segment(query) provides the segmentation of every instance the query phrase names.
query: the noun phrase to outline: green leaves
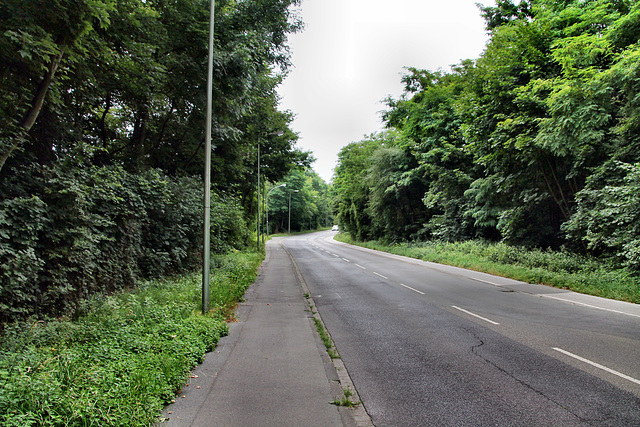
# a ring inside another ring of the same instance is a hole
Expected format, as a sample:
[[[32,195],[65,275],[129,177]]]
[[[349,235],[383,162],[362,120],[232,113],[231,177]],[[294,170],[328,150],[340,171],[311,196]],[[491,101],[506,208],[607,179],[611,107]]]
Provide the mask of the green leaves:
[[[410,68],[402,80],[406,90],[399,100],[389,99],[383,117],[388,127],[398,131],[380,147],[365,141],[359,143],[372,149],[354,156],[358,143],[344,148],[336,176],[340,216],[355,238],[396,238],[398,232],[389,225],[401,225],[411,217],[399,195],[411,180],[422,181],[422,229],[403,237],[454,240],[482,237],[524,246],[559,247],[563,245],[602,254],[616,254],[620,262],[633,263],[639,253],[634,224],[635,214],[629,203],[633,195],[632,184],[602,184],[615,162],[634,166],[640,159],[640,61],[637,48],[640,7],[637,2],[602,0],[539,0],[531,2],[498,1],[495,7],[481,7],[492,40],[477,61],[465,61],[447,73]],[[402,212],[391,222],[391,212]],[[402,157],[397,149],[405,150]]]
[[[640,163],[632,164],[612,161],[600,166],[587,181],[586,187],[577,194],[577,210],[570,220],[565,224],[564,229],[571,235],[584,240],[592,251],[618,257],[624,264],[636,270],[640,269],[640,255],[638,251],[640,247],[640,208],[638,204],[640,197]]]
[[[194,178],[172,178],[156,170],[150,170],[136,176],[117,167],[80,169],[58,165],[54,168],[27,169],[8,179],[0,197],[0,323],[29,315],[70,315],[85,298],[101,292],[112,292],[133,287],[141,278],[158,277],[189,271],[201,263],[202,231],[202,182]],[[213,195],[211,204],[212,248],[214,253],[224,253],[233,249],[242,249],[249,241],[249,232],[242,206],[235,197]],[[27,197],[37,193],[40,197]]]

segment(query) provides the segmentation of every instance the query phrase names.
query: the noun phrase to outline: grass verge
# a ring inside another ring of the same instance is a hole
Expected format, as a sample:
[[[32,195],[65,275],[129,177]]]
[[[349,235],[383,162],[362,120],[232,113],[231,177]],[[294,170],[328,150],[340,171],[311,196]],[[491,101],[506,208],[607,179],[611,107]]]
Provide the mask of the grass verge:
[[[449,243],[443,242],[423,242],[388,245],[377,241],[363,242],[355,242],[348,233],[341,233],[335,236],[336,240],[364,247],[432,262],[455,266],[531,283],[543,284],[587,294],[640,304],[640,277],[629,270],[611,267],[604,261],[563,251],[555,251],[514,247],[501,243],[490,243],[478,241],[470,241]]]
[[[62,319],[7,324],[0,340],[0,426],[147,426],[155,423],[161,410],[184,385],[189,373],[229,330],[225,319],[255,278],[263,254],[239,252],[213,259],[211,293],[211,312],[203,315],[199,312],[201,297],[201,278],[198,272],[176,279],[143,283],[137,291],[95,298],[86,303],[76,320]]]

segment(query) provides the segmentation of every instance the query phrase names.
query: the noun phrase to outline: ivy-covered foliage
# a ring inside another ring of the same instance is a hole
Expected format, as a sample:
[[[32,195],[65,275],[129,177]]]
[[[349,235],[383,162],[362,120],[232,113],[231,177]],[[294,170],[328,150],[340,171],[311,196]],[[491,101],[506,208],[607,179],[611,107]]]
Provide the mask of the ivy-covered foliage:
[[[70,314],[81,300],[99,292],[111,292],[134,286],[139,279],[185,272],[202,262],[202,175],[204,160],[210,5],[210,0],[8,0],[0,2],[0,133],[0,324],[23,316]],[[290,66],[286,35],[302,27],[294,9],[299,0],[216,0],[215,7],[212,150],[212,250],[222,252],[248,244],[248,227],[258,215],[257,162],[260,151],[261,183],[278,181],[298,166],[308,165],[311,157],[295,148],[296,135],[289,129],[292,113],[278,110],[277,87]]]
[[[26,314],[57,315],[71,312],[80,301],[98,293],[108,293],[133,287],[139,279],[164,276],[188,271],[201,263],[202,233],[202,182],[195,178],[172,178],[157,170],[150,170],[140,174],[130,174],[120,167],[33,167],[16,173],[5,181],[0,204],[0,321],[4,322]],[[233,197],[218,197],[212,199],[212,248],[219,253],[247,245],[249,234],[242,207]]]

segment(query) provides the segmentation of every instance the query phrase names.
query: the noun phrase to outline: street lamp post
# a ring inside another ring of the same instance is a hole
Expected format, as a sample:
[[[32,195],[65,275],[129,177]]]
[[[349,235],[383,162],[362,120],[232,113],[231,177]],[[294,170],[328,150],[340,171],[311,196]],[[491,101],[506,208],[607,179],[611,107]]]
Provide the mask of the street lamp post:
[[[257,173],[257,237],[257,251],[260,252],[260,144],[258,143]]]
[[[203,259],[202,309],[203,314],[207,312],[209,308],[210,290],[210,209],[211,175],[211,144],[212,122],[213,72],[214,27],[215,7],[215,0],[210,0],[210,19],[209,38],[208,61],[207,100],[205,136],[205,161],[204,184],[204,236]]]
[[[288,186],[285,182],[284,184],[279,185],[270,189],[265,197],[266,205],[265,209],[266,213],[266,232],[268,238],[269,232],[269,215],[268,202],[268,198],[270,193],[277,188],[284,187]]]
[[[290,226],[291,224],[291,196],[293,192],[297,193],[300,191],[298,190],[293,190],[289,192],[289,207],[288,212],[289,210],[288,217],[288,234],[292,233],[291,232]]]
[[[260,251],[260,232],[261,226],[260,203],[260,193],[261,185],[260,175],[261,161],[261,150],[259,141],[257,147],[257,151],[258,155],[257,160],[257,224],[256,228],[257,240],[257,250]],[[269,134],[271,136],[280,136],[284,135],[284,131],[277,131]]]

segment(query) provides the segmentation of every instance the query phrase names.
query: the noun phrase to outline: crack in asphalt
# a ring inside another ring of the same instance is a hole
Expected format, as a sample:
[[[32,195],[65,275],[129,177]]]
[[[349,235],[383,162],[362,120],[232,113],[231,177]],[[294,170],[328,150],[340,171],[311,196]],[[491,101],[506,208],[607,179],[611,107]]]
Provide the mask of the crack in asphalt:
[[[553,404],[577,418],[581,423],[585,423],[589,425],[599,425],[603,420],[590,420],[582,417],[548,396],[543,392],[535,388],[523,380],[517,377],[512,373],[508,371],[489,359],[478,353],[479,348],[485,345],[485,341],[477,334],[473,331],[469,331],[480,344],[471,347],[471,352],[476,356],[480,358],[484,361],[498,370],[516,381],[520,384],[546,399]]]

